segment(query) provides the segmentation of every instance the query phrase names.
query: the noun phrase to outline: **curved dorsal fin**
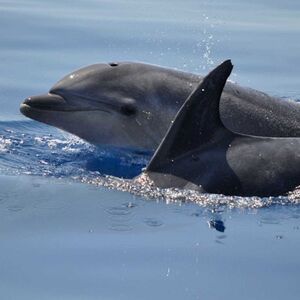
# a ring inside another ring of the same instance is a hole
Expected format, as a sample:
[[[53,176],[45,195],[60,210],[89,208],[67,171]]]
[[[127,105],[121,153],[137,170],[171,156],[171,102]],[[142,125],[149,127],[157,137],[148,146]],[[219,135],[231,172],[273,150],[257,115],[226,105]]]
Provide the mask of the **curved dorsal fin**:
[[[194,150],[211,142],[214,138],[217,132],[221,130],[229,131],[224,126],[220,118],[219,111],[219,103],[222,92],[227,79],[232,71],[233,65],[229,59],[218,66],[205,77],[187,99],[177,114],[168,131],[160,144],[145,171],[155,171],[159,170],[160,166],[166,164],[183,154]]]

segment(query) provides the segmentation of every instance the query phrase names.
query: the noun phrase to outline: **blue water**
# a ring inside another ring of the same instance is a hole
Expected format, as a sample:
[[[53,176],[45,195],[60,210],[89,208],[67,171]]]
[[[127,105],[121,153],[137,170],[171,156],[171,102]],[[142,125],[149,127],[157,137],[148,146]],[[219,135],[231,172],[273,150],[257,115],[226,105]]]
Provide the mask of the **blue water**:
[[[0,266],[0,299],[288,299],[298,299],[300,292],[299,282],[300,274],[300,209],[294,197],[281,197],[269,199],[213,196],[202,196],[180,191],[152,191],[134,184],[131,180],[148,161],[150,154],[125,152],[119,149],[99,149],[55,128],[25,119],[19,112],[19,104],[25,97],[45,92],[64,75],[82,66],[98,62],[119,61],[142,61],[202,74],[224,59],[231,58],[235,66],[231,79],[239,83],[284,98],[300,99],[299,55],[300,51],[300,4],[295,1],[257,0],[246,3],[240,0],[180,1],[95,1],[50,1],[13,0],[0,2],[0,235],[1,243]],[[122,179],[103,175],[119,175]]]

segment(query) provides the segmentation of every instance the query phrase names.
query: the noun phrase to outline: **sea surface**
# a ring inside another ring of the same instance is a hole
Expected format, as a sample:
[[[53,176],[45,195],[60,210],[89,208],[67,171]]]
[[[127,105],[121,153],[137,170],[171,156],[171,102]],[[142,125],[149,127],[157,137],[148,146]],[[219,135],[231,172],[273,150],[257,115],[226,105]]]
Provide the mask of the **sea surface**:
[[[226,299],[280,299],[297,300],[300,294],[300,213],[299,196],[295,195],[268,198],[248,197],[226,197],[218,195],[197,195],[191,191],[151,189],[133,182],[132,178],[147,164],[151,154],[138,154],[116,149],[98,148],[57,129],[25,118],[19,111],[19,105],[28,96],[47,92],[52,85],[66,74],[85,65],[101,62],[122,61],[141,61],[204,75],[221,61],[231,58],[235,67],[231,79],[241,85],[251,87],[281,98],[300,101],[300,1],[259,0],[247,1],[237,0],[136,1],[80,0],[0,0],[0,284],[0,299],[31,299],[201,299],[205,300]]]

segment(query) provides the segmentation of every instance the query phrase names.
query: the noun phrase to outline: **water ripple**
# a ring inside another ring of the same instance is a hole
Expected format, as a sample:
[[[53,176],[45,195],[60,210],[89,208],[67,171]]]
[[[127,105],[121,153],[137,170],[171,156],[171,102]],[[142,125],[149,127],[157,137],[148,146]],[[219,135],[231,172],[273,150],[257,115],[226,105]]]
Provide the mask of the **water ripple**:
[[[260,198],[256,197],[249,197],[227,196],[211,194],[201,194],[193,190],[169,189],[160,189],[152,185],[145,175],[139,176],[138,180],[132,178],[140,173],[142,168],[146,165],[150,157],[150,153],[137,153],[120,149],[100,149],[77,138],[48,126],[31,121],[17,122],[0,122],[0,170],[2,174],[23,174],[61,178],[65,178],[97,186],[101,186],[131,193],[143,197],[170,202],[182,203],[190,201],[202,206],[218,210],[223,207],[232,208],[260,208],[275,205],[281,205],[300,204],[300,189],[296,189],[287,196]],[[120,216],[131,215],[131,209],[135,207],[135,203],[127,203],[122,206],[109,208],[106,212],[115,217]],[[116,224],[116,228],[124,228],[123,224]]]

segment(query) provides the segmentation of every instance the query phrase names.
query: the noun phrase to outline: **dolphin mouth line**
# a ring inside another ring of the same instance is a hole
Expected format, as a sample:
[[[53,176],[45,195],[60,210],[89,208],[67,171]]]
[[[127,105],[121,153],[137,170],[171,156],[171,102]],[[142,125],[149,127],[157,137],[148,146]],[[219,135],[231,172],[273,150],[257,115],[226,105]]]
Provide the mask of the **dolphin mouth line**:
[[[21,112],[32,111],[37,111],[42,112],[40,111],[59,112],[82,112],[95,111],[99,111],[111,114],[111,111],[102,107],[101,108],[93,106],[81,106],[83,107],[78,106],[70,105],[64,97],[58,94],[54,93],[45,94],[31,97],[24,100],[20,107]]]
[[[95,111],[99,111],[104,112],[109,114],[113,114],[110,111],[98,108],[77,108],[73,107],[65,108],[47,107],[48,108],[42,107],[32,106],[26,103],[22,103],[20,107],[21,111],[27,109],[39,111],[58,112],[82,112]]]

